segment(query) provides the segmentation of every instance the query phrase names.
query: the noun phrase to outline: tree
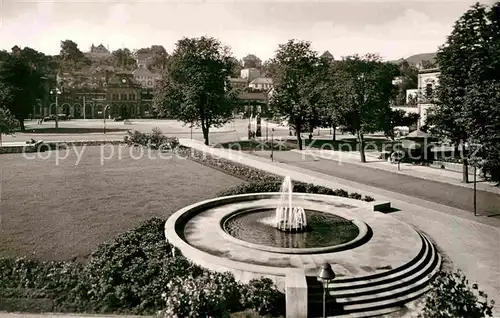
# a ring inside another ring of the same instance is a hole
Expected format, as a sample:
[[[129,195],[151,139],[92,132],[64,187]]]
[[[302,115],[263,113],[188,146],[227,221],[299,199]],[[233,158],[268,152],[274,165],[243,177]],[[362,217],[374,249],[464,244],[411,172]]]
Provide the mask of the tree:
[[[18,120],[21,130],[24,131],[24,120],[31,112],[33,106],[39,98],[44,97],[42,74],[29,63],[21,58],[12,56],[6,60],[0,63],[0,103],[1,107],[8,109],[13,116]]]
[[[74,70],[89,62],[82,51],[78,48],[78,44],[71,40],[65,40],[61,42],[60,54],[59,56],[62,66],[70,70]]]
[[[0,107],[0,146],[2,143],[2,134],[11,134],[18,126],[18,122],[15,118],[10,112],[9,110]]]
[[[396,92],[396,88],[392,83],[393,78],[398,74],[397,67],[393,64],[381,62],[379,57],[369,54],[361,58],[358,56],[352,56],[344,58],[340,63],[339,79],[337,82],[338,90],[341,96],[343,121],[347,128],[357,136],[361,159],[362,162],[366,162],[364,147],[364,134],[381,130],[387,127],[391,112],[390,103]]]
[[[500,127],[495,122],[496,118],[485,116],[476,117],[490,111],[495,110],[498,100],[494,91],[490,89],[500,78],[500,20],[498,14],[500,10],[500,3],[496,3],[490,7],[476,3],[457,20],[451,33],[448,37],[446,43],[438,50],[437,61],[441,71],[439,79],[440,84],[436,92],[436,106],[432,112],[432,118],[433,132],[454,142],[457,148],[462,144],[463,172],[463,182],[468,182],[468,154],[465,147],[466,141],[477,140],[487,143],[482,145],[485,149],[498,147],[498,141],[489,136],[498,136]],[[490,129],[474,129],[479,121]],[[472,122],[474,126],[468,124]]]
[[[469,287],[469,283],[465,276],[459,271],[454,272],[440,272],[432,284],[432,288],[426,299],[424,310],[425,317],[434,318],[480,318],[492,316],[492,311],[493,299],[489,305],[487,294],[477,288],[477,284],[473,284],[472,288]],[[475,294],[474,289],[477,289],[477,295]]]
[[[317,87],[322,91],[323,95],[321,101],[318,105],[320,107],[321,127],[332,127],[332,140],[336,141],[336,129],[342,121],[341,111],[340,107],[341,103],[339,100],[340,96],[336,89],[337,71],[337,63],[325,52],[320,58],[320,72],[318,72],[318,79],[319,83],[322,83]]]
[[[411,65],[406,61],[402,61],[399,65],[400,74],[400,78],[401,82],[397,85],[398,89],[398,92],[395,99],[395,105],[407,105],[406,94],[408,89],[418,89],[418,70],[415,66]]]
[[[132,55],[131,51],[129,49],[125,48],[123,49],[118,49],[112,52],[112,56],[113,66],[116,68],[120,68],[124,70],[134,70],[137,66],[136,61]]]
[[[262,65],[262,61],[256,56],[253,54],[249,54],[243,58],[243,68],[256,68],[260,69]]]
[[[163,115],[167,114],[185,123],[201,127],[206,145],[209,145],[209,130],[213,127],[220,127],[232,119],[233,110],[237,97],[236,91],[232,90],[229,78],[233,71],[233,65],[229,48],[221,44],[217,39],[203,36],[199,38],[184,38],[178,41],[175,49],[170,58],[162,80],[157,91],[155,92],[154,101],[155,106]]]
[[[242,64],[239,60],[234,57],[232,57],[231,60],[233,65],[234,65],[232,77],[239,78],[241,73],[242,68],[243,70],[243,66]]]
[[[280,45],[271,63],[274,65],[273,70],[273,92],[270,102],[270,106],[274,114],[288,121],[290,127],[294,129],[297,136],[297,142],[300,150],[302,150],[302,143],[301,134],[306,127],[312,129],[319,124],[319,108],[317,104],[323,95],[318,84],[320,71],[317,53],[312,50],[310,42],[303,41],[289,40],[287,43]]]

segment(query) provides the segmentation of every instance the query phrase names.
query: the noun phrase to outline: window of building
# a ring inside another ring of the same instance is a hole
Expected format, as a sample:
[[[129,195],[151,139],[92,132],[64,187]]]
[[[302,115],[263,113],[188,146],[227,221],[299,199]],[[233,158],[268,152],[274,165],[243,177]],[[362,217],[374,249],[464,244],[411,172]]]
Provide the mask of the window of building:
[[[425,92],[427,98],[431,98],[433,94],[433,85],[429,83],[429,84],[426,85]]]
[[[121,100],[127,100],[127,94],[122,93],[121,96]]]
[[[135,100],[135,94],[131,93],[129,95],[129,100]]]

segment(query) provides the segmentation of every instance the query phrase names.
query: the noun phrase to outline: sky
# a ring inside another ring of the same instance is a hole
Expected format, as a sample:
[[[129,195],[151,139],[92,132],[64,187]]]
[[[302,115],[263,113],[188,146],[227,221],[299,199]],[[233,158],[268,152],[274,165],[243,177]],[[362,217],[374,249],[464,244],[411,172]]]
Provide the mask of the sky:
[[[313,48],[320,53],[328,49],[336,58],[352,54],[377,53],[389,61],[419,53],[433,52],[446,41],[446,36],[451,32],[454,22],[476,1],[462,0],[448,1],[415,0],[411,1],[394,0],[294,1],[265,0],[243,1],[216,1],[124,0],[120,1],[90,0],[73,1],[69,0],[48,1],[44,0],[0,0],[0,49],[9,50],[15,45],[22,47],[28,46],[48,54],[58,54],[61,40],[70,39],[76,42],[84,53],[93,45],[103,44],[111,50],[126,47],[130,49],[148,47],[154,44],[164,46],[169,53],[173,51],[176,41],[183,37],[214,36],[230,47],[234,55],[239,58],[251,53],[264,60],[272,57],[279,45],[293,39],[311,41]],[[482,3],[494,2],[490,0]]]

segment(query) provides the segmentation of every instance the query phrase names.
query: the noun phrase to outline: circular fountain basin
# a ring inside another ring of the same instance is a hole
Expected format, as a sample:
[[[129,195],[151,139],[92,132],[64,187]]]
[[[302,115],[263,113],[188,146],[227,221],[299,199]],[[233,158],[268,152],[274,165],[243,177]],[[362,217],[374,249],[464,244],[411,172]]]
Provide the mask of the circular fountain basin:
[[[305,209],[308,224],[306,232],[284,232],[276,227],[275,209],[270,206],[261,206],[239,209],[226,215],[220,220],[221,228],[220,234],[229,240],[246,247],[269,252],[289,254],[300,254],[332,252],[346,249],[355,244],[359,244],[367,234],[368,229],[365,223],[357,219],[348,219],[332,213],[309,209]]]
[[[410,226],[388,215],[373,211],[373,204],[353,199],[325,195],[293,193],[294,204],[308,210],[331,214],[351,221],[356,224],[359,230],[358,236],[352,241],[333,246],[310,248],[282,248],[253,243],[234,237],[225,231],[223,227],[224,221],[239,212],[251,209],[258,211],[275,208],[280,203],[280,193],[256,193],[216,198],[200,202],[184,208],[175,213],[166,221],[165,228],[166,239],[183,253],[186,257],[199,265],[212,270],[223,272],[232,272],[237,279],[244,282],[264,276],[272,279],[281,291],[285,289],[285,277],[290,273],[299,270],[308,275],[315,276],[318,267],[326,262],[331,265],[338,279],[370,276],[392,271],[412,263],[419,254],[423,245],[421,236]]]

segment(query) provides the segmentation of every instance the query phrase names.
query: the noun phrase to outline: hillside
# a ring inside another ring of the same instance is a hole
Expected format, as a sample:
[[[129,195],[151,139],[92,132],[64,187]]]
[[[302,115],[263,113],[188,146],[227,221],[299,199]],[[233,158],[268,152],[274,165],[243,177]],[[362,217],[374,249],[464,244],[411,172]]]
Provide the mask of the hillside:
[[[421,53],[410,56],[406,58],[404,58],[404,61],[405,60],[411,64],[416,65],[422,62],[423,61],[429,61],[433,63],[435,63],[435,59],[437,55],[437,52],[432,52],[430,53]],[[403,59],[399,59],[400,60],[390,61],[394,63],[400,62]]]

